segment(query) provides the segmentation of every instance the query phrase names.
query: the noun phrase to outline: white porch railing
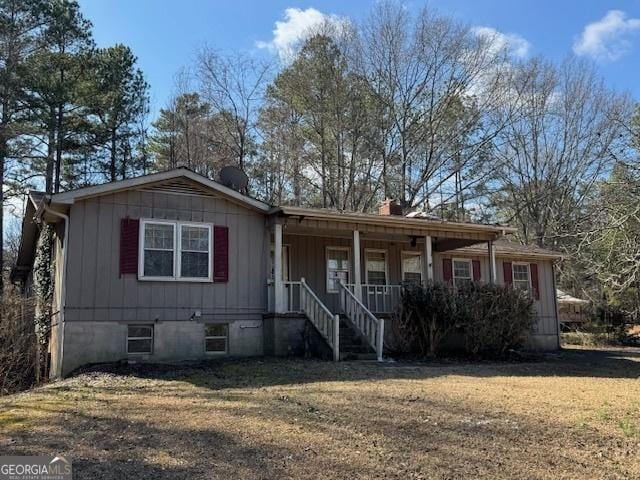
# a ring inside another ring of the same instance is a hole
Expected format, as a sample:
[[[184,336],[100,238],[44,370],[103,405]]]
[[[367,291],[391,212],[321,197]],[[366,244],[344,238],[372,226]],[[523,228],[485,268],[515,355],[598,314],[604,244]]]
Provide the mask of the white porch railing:
[[[280,313],[302,313],[300,298],[301,281],[283,281],[283,312]],[[275,288],[273,280],[269,280],[267,283],[268,295],[268,311],[274,312],[276,304],[275,299]]]
[[[401,300],[401,285],[387,285],[361,284],[361,302],[371,312],[380,314],[382,313],[386,314],[395,312]],[[356,284],[348,284],[347,287],[352,293],[356,293]]]
[[[378,361],[382,361],[384,338],[384,320],[375,316],[360,300],[358,300],[352,290],[342,283],[340,283],[340,305],[342,310],[374,349],[375,349]]]
[[[278,313],[301,313],[307,316],[307,317],[332,349],[333,353],[333,360],[339,361],[339,315],[334,315],[321,301],[305,281],[303,277],[300,281],[283,281],[283,311]],[[268,291],[268,301],[269,311],[275,311],[275,290],[273,282],[271,281],[267,283]]]
[[[302,277],[300,284],[300,292],[299,301],[302,311],[325,339],[333,351],[333,357],[334,361],[339,361],[339,334],[340,322],[339,315],[335,315],[324,305]]]

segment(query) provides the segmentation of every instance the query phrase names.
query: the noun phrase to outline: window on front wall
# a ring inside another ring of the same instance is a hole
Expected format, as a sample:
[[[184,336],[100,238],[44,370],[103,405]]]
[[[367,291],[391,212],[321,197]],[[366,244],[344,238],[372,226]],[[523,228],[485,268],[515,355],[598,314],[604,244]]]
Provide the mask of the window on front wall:
[[[326,252],[327,258],[327,285],[326,283],[327,292],[333,293],[339,291],[339,284],[341,281],[345,284],[349,284],[350,266],[349,252],[348,248],[329,247]]]
[[[127,335],[127,353],[132,354],[151,354],[153,351],[153,334],[154,332],[153,325],[129,325]]]
[[[423,267],[422,254],[418,252],[402,252],[402,277],[404,282],[420,284],[422,283]]]
[[[210,242],[210,227],[204,226],[188,225],[180,225],[181,232],[180,265],[180,276],[187,278],[208,278],[211,263],[209,258]]]
[[[460,286],[464,284],[472,282],[472,264],[471,260],[463,259],[454,259],[452,263],[453,263],[453,282],[455,286]]]
[[[387,274],[386,251],[382,250],[366,250],[365,253],[366,275],[366,283],[374,285],[387,285]]]
[[[525,290],[530,291],[531,287],[530,277],[529,266],[528,264],[522,264],[514,263],[512,266],[513,278],[513,282],[514,288],[519,288]]]
[[[205,351],[208,353],[227,353],[228,349],[228,324],[205,324]]]
[[[212,253],[211,230],[211,225],[195,223],[159,221],[143,221],[141,232],[142,237],[141,248],[141,279],[210,281],[212,277],[211,258]]]
[[[164,223],[149,223],[144,224],[143,276],[154,277],[174,277],[174,272],[175,232],[175,225]]]

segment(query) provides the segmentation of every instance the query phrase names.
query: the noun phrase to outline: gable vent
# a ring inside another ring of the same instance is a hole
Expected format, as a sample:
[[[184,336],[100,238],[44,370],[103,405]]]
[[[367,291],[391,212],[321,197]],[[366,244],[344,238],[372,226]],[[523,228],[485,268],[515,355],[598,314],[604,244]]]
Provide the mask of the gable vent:
[[[144,187],[140,189],[141,191],[181,195],[191,195],[211,197],[217,197],[214,193],[204,188],[202,188],[190,182],[181,179],[178,179]]]

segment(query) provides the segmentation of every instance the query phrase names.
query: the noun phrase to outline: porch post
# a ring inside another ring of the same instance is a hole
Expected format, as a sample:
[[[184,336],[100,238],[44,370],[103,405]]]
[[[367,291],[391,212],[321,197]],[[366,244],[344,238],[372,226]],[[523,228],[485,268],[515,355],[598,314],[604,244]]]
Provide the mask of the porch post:
[[[354,229],[353,234],[353,254],[354,262],[353,260],[354,270],[354,280],[355,288],[354,294],[358,300],[362,301],[361,273],[361,261],[360,238],[359,231]]]
[[[433,263],[432,244],[432,236],[425,236],[425,271],[426,277],[428,281],[433,281],[434,279]]]
[[[284,298],[284,290],[282,270],[282,224],[276,223],[274,226],[274,286],[275,308],[275,313],[284,313],[284,308],[283,302]]]
[[[493,241],[489,240],[488,243],[489,262],[490,276],[490,284],[495,286],[497,277],[496,276],[496,266],[495,251],[493,247]]]

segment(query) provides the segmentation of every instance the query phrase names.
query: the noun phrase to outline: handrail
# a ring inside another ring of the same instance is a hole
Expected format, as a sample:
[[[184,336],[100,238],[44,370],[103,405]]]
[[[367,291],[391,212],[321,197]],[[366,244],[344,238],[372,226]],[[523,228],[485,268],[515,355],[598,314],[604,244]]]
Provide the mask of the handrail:
[[[299,294],[295,290],[301,288],[301,281],[282,281],[283,287],[282,294],[283,296],[281,306],[283,309],[283,313],[299,313],[302,311],[300,305],[296,305],[296,302],[299,298]],[[267,280],[268,306],[269,311],[275,311],[276,306],[278,303],[275,294],[274,282],[271,278]]]
[[[340,282],[340,304],[343,311],[369,343],[376,351],[378,361],[382,361],[384,336],[384,320],[375,316],[355,295],[347,286]]]
[[[395,311],[399,304],[401,293],[401,285],[379,284],[361,284],[359,293],[356,284],[346,284],[347,288],[353,292],[367,309],[378,314],[383,313],[391,313]],[[360,294],[358,298],[358,293]]]
[[[321,301],[313,291],[306,283],[304,278],[301,278],[300,285],[300,308],[333,350],[333,357],[334,361],[339,361],[339,334],[340,322],[339,315],[334,315]]]

